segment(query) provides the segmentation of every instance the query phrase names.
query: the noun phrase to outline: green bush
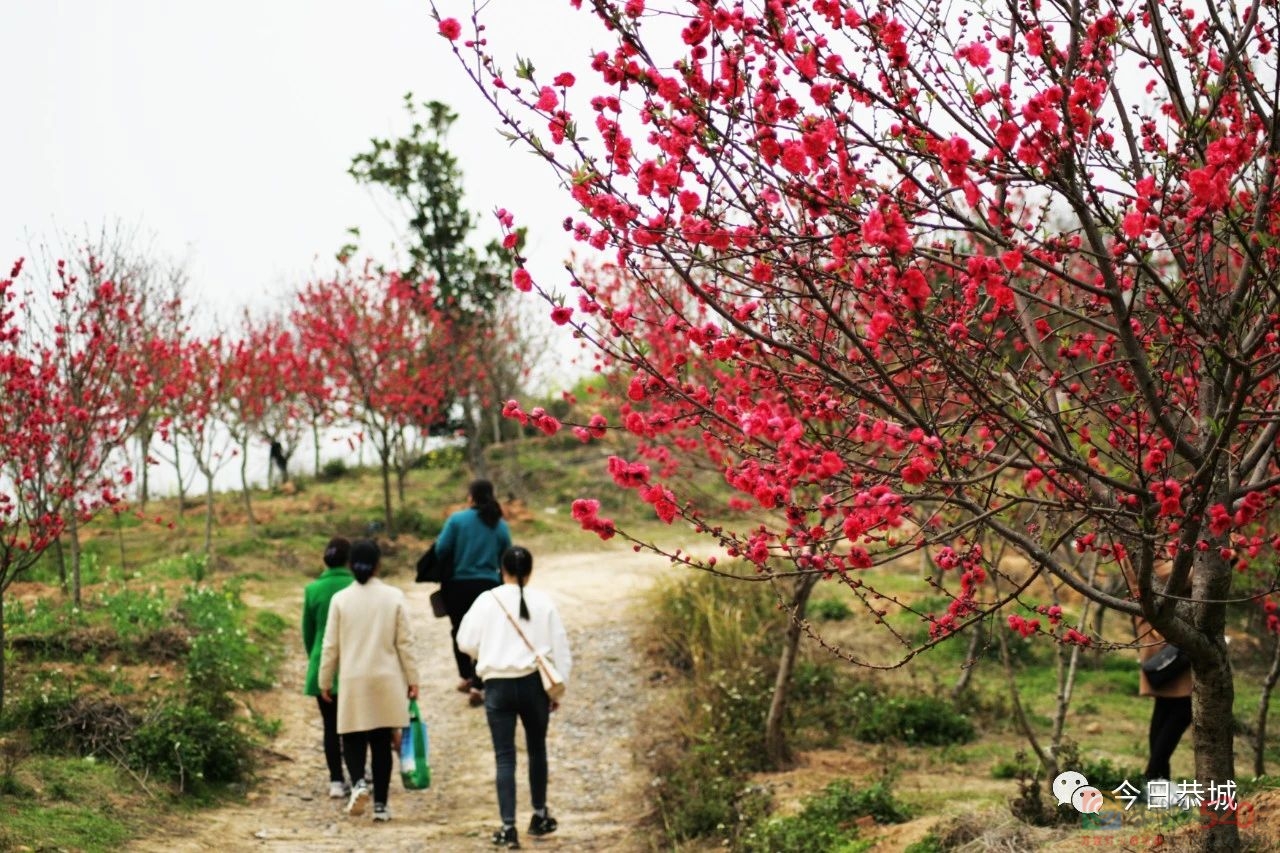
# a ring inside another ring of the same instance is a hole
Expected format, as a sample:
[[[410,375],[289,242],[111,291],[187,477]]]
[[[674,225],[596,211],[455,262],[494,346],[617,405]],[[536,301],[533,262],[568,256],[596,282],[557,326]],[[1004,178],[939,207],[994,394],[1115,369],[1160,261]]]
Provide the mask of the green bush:
[[[3,716],[0,720],[0,730],[10,731],[19,730],[27,732],[32,750],[39,752],[62,753],[72,751],[70,742],[58,729],[58,721],[70,716],[79,703],[77,690],[70,679],[55,671],[51,673],[38,673],[15,690],[10,684]]]
[[[711,744],[703,743],[690,748],[678,743],[668,743],[656,758],[661,772],[653,792],[656,811],[666,837],[676,841],[716,835],[724,832],[734,825],[737,819],[736,801],[743,782],[738,775],[725,773],[728,756]]]
[[[957,711],[948,702],[929,696],[901,697],[877,697],[865,692],[860,694],[855,704],[853,735],[858,740],[875,743],[893,741],[913,745],[929,745],[938,746],[971,741],[975,736],[974,728],[967,716]]]
[[[344,460],[338,458],[326,461],[321,468],[321,479],[330,482],[338,480],[348,475],[349,471],[348,467]]]
[[[907,846],[902,853],[944,853],[944,848],[941,839],[935,833],[931,832],[923,838]]]
[[[824,621],[842,621],[852,616],[852,611],[846,603],[838,599],[832,598],[819,598],[809,602],[808,611],[814,618]]]
[[[277,656],[245,628],[247,609],[240,596],[238,584],[230,583],[221,589],[194,585],[189,587],[179,609],[192,633],[186,664],[186,685],[192,699],[216,710],[225,711],[230,703],[230,694],[237,691],[268,688],[273,684]],[[278,638],[280,629],[277,621],[274,632]]]
[[[203,581],[207,575],[207,556],[203,554],[194,554],[185,552],[179,556],[160,559],[149,565],[144,572],[147,577],[158,575],[163,578],[176,579],[185,579],[197,583]]]
[[[429,539],[438,536],[443,526],[443,520],[437,517],[429,516],[416,509],[401,506],[393,515],[394,530],[399,534],[412,534],[422,538]]]
[[[176,784],[181,791],[198,790],[205,786],[242,781],[247,778],[251,764],[252,741],[233,721],[220,718],[211,710],[198,703],[169,700],[155,706],[136,730],[130,744],[131,763],[139,769],[148,771]]]
[[[32,751],[50,755],[70,755],[83,756],[120,753],[136,725],[136,716],[111,696],[85,689],[56,671],[51,673],[37,675],[19,687],[11,698],[6,698],[6,712],[0,724],[0,730],[23,730]]]
[[[893,796],[889,779],[882,779],[865,788],[859,788],[849,780],[839,780],[830,784],[821,792],[808,800],[798,815],[764,821],[740,841],[739,848],[746,853],[807,853],[820,850],[842,853],[859,853],[872,847],[875,840],[859,840],[856,819],[870,816],[879,823],[899,823],[911,819],[910,810]]]
[[[82,627],[88,624],[86,612],[75,607],[68,600],[57,604],[52,599],[42,598],[32,603],[29,609],[24,607],[20,602],[10,602],[5,605],[4,615],[6,631],[11,639],[23,636],[36,636],[60,634],[77,627]]]
[[[144,591],[123,588],[114,593],[102,593],[96,603],[106,612],[117,635],[124,644],[135,643],[153,633],[169,626],[172,619],[172,612],[165,598],[163,590],[155,589]]]

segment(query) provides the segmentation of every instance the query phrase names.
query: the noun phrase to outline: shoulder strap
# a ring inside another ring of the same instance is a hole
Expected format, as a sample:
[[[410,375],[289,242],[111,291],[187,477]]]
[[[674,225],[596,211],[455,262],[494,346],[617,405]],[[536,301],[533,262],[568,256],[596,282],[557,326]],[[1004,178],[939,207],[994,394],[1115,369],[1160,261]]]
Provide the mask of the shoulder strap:
[[[537,651],[500,599],[495,590],[491,590],[491,595],[500,607],[527,647],[536,655]]]

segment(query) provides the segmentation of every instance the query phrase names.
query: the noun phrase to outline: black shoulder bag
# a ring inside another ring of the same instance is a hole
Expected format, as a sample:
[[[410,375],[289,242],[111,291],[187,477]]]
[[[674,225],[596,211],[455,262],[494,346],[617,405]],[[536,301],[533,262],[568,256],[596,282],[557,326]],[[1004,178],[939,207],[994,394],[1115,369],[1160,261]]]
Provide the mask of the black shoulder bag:
[[[1159,688],[1165,686],[1177,678],[1190,667],[1190,659],[1179,647],[1167,643],[1163,648],[1150,658],[1142,662],[1141,668],[1152,688]]]
[[[453,571],[452,562],[448,559],[444,558],[437,554],[435,542],[434,542],[418,561],[416,565],[416,583],[442,583],[452,577]]]

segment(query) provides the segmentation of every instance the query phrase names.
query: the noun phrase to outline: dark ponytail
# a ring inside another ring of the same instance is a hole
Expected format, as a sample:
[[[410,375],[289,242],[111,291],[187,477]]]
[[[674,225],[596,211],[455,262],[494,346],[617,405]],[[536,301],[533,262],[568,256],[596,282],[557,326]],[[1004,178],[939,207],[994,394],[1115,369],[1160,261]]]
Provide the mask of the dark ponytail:
[[[487,480],[480,479],[472,482],[469,487],[469,493],[472,504],[483,523],[490,528],[495,528],[498,522],[503,516],[502,508],[495,496],[493,484]]]
[[[373,540],[364,539],[355,541],[351,546],[350,555],[350,567],[357,582],[363,586],[373,575],[379,564],[381,555],[379,546]]]
[[[520,590],[520,602],[519,617],[527,622],[531,619],[524,597],[524,587],[533,569],[533,559],[531,553],[526,549],[520,546],[512,546],[506,550],[502,556],[502,570],[516,579]]]

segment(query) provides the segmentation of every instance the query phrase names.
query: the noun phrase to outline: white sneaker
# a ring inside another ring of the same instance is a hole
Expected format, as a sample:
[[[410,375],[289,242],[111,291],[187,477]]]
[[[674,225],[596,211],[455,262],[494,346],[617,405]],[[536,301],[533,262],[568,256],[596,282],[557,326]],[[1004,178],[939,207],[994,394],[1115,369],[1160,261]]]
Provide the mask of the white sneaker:
[[[371,796],[370,792],[364,780],[360,780],[355,783],[352,789],[346,811],[349,816],[359,816],[363,814],[368,806]]]
[[[386,805],[382,804],[374,804],[373,820],[383,822],[388,821],[392,818]]]
[[[350,789],[345,782],[339,781],[331,781],[329,789],[329,798],[334,799],[340,799],[345,798],[350,794]]]

